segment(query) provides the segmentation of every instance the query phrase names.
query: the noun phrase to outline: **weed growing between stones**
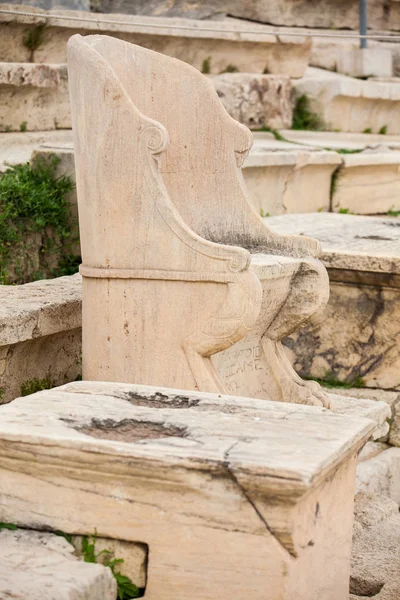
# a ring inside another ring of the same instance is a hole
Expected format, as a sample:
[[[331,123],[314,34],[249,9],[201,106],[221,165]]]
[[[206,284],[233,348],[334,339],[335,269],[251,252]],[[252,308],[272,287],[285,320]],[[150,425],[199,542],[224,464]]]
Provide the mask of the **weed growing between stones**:
[[[325,125],[322,119],[315,113],[311,110],[308,96],[304,94],[296,99],[293,116],[292,130],[302,130],[319,131],[324,129]]]
[[[96,540],[94,536],[82,536],[82,542],[81,551],[83,560],[88,563],[99,563],[110,568],[116,581],[118,590],[118,600],[129,600],[140,597],[142,595],[141,591],[132,581],[129,577],[123,575],[117,571],[118,565],[124,564],[124,560],[113,557],[113,553],[109,550],[105,549],[100,552],[96,553]],[[55,534],[63,537],[70,543],[72,543],[72,535],[60,531],[56,531]],[[100,557],[103,557],[100,561]]]
[[[0,179],[0,284],[20,284],[49,277],[75,273],[80,259],[71,255],[71,248],[77,241],[73,233],[77,226],[71,215],[67,194],[74,188],[70,176],[56,176],[56,170],[60,159],[53,154],[46,158],[38,159],[31,164],[22,164],[10,167]]]
[[[52,383],[49,378],[39,379],[36,378],[31,380],[27,381],[21,385],[21,396],[26,396],[43,390],[50,389],[54,387]]]
[[[239,70],[235,65],[229,64],[228,64],[225,70],[221,71],[221,74],[228,73],[235,73],[239,72]]]
[[[30,50],[30,62],[34,62],[34,52],[43,44],[45,37],[45,24],[41,24],[34,28],[31,28],[26,31],[23,41],[25,47]]]
[[[322,379],[311,377],[303,377],[304,379],[309,380],[315,381],[324,387],[329,388],[340,388],[344,389],[359,388],[365,388],[365,382],[360,376],[351,381],[341,381],[336,378],[332,373],[327,372]]]
[[[210,74],[211,70],[211,58],[210,56],[205,59],[204,59],[202,63],[202,67],[201,72],[204,74]]]
[[[142,596],[141,590],[133,583],[129,577],[121,575],[116,569],[118,565],[124,563],[124,559],[113,558],[112,552],[108,550],[104,550],[98,553],[95,550],[95,537],[91,536],[82,536],[82,547],[81,549],[83,561],[89,563],[99,563],[110,568],[117,583],[118,595],[118,600],[130,600]],[[62,537],[69,543],[72,544],[73,538],[72,534],[67,534],[61,531],[53,531],[54,535]],[[0,522],[0,529],[15,530],[19,529],[16,524]],[[100,555],[106,557],[101,561],[99,561]]]
[[[398,217],[400,213],[400,210],[398,210],[393,207],[387,212],[388,217],[389,216],[394,217]]]

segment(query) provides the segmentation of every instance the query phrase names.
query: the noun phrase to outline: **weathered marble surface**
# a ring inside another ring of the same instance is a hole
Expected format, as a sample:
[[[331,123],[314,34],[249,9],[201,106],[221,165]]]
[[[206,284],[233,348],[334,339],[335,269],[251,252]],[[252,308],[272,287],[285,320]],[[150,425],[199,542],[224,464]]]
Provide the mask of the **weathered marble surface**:
[[[311,151],[306,147],[287,144],[283,142],[271,142],[257,138],[254,148],[243,165],[243,174],[251,201],[258,212],[262,215],[276,215],[290,213],[315,212],[319,210],[330,211],[330,195],[332,175],[342,163],[342,159],[337,153],[328,151]]]
[[[66,65],[52,65],[20,63],[11,63],[1,62],[0,67],[0,131],[19,131],[21,127],[29,131],[40,131],[71,127],[68,92]]]
[[[96,530],[99,536],[148,543],[150,555],[146,593],[149,600],[197,599],[200,591],[205,600],[227,599],[239,594],[252,600],[307,600],[323,596],[325,600],[347,600],[356,453],[375,428],[372,420],[338,415],[326,409],[183,391],[96,382],[78,382],[14,401],[1,409],[0,440],[2,494],[0,500],[0,520],[82,534]]]
[[[328,376],[351,383],[360,377],[366,386],[388,389],[400,389],[400,359],[399,342],[400,328],[399,293],[400,250],[400,221],[396,218],[367,217],[336,214],[316,214],[312,215],[289,215],[267,219],[269,226],[277,231],[288,234],[308,234],[312,231],[322,244],[322,260],[329,272],[331,293],[329,302],[320,324],[311,324],[285,341],[286,348],[295,367],[302,376],[311,376],[323,379]]]
[[[115,600],[117,593],[117,585],[110,569],[97,564],[90,564],[79,559],[74,553],[74,547],[63,538],[50,533],[22,530],[13,531],[2,529],[0,533],[0,596],[1,600],[80,600]]]
[[[187,62],[199,69],[218,74],[233,66],[243,73],[269,73],[294,77],[302,77],[309,62],[312,41],[305,37],[277,35],[273,33],[273,28],[252,22],[250,34],[248,24],[240,20],[207,21],[175,18],[150,17],[118,14],[113,15],[53,9],[50,13],[59,16],[82,17],[86,21],[79,23],[60,18],[56,21],[46,18],[45,12],[40,9],[33,9],[38,17],[21,19],[12,15],[0,15],[0,56],[3,61],[13,62],[66,63],[67,40],[74,34],[80,33],[85,35],[103,33],[137,44]],[[26,48],[24,41],[28,30],[46,24],[46,33],[37,49],[33,52]],[[1,4],[5,8],[17,9],[15,5]],[[101,24],[102,19],[115,22]]]
[[[81,374],[80,354],[81,356],[81,277],[77,275],[15,286],[0,286],[0,403],[9,401],[21,394],[21,387],[34,380],[47,380],[54,385],[60,384],[75,378]]]
[[[359,23],[358,0],[318,0],[314,3],[307,0],[259,0],[251,2],[243,2],[243,0],[219,0],[215,2],[208,0],[176,0],[170,3],[163,0],[97,0],[96,5],[105,12],[121,12],[131,14],[147,15],[182,16],[190,18],[218,18],[227,14],[245,19],[278,25],[292,26],[339,28],[347,28],[358,29]],[[385,29],[400,29],[400,12],[397,0],[374,0],[368,2],[369,14],[369,24],[372,28]]]
[[[280,340],[305,323],[326,305],[329,291],[326,271],[318,260],[319,244],[311,238],[274,235],[250,204],[240,169],[253,143],[250,131],[227,115],[210,80],[187,64],[110,37],[74,35],[68,42],[68,62],[73,121],[77,187],[83,264],[83,377],[90,380],[123,381],[241,395],[292,402],[327,406],[330,400],[317,384],[304,382],[294,372],[283,351]],[[228,383],[226,375],[233,361],[240,376]],[[247,353],[258,355],[247,371]]]
[[[233,118],[251,129],[260,129],[264,127],[275,129],[290,128],[292,124],[293,109],[292,98],[292,85],[289,77],[280,75],[255,75],[247,73],[227,73],[211,77],[215,88],[226,110]]]
[[[389,134],[400,134],[400,124],[399,110],[400,102],[400,83],[383,83],[375,81],[361,80],[334,73],[320,69],[309,67],[303,78],[293,82],[297,96],[308,95],[311,110],[318,114],[324,122],[327,129],[338,130],[349,132],[361,132],[370,127],[373,133],[378,133],[382,127],[386,127]]]

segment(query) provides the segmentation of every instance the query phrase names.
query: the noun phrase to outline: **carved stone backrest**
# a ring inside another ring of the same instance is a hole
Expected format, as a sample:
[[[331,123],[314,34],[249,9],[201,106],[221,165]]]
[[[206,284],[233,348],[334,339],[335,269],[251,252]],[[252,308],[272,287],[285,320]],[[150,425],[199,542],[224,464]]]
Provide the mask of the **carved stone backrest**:
[[[169,145],[168,132],[162,124],[150,118],[137,107],[138,99],[146,93],[135,94],[121,82],[118,69],[102,56],[97,47],[101,47],[106,55],[112,55],[117,65],[132,46],[104,36],[74,37],[70,40],[68,51],[70,88],[74,127],[75,148],[82,254],[86,267],[95,268],[178,271],[185,272],[201,272],[210,270],[209,258],[215,259],[212,271],[240,271],[249,264],[249,256],[246,250],[213,244],[201,238],[189,228],[170,199],[159,170],[160,157]],[[110,39],[111,48],[105,47]],[[148,68],[150,80],[152,71]]]
[[[286,253],[284,239],[271,233],[248,200],[240,168],[252,145],[252,138],[249,130],[231,118],[222,105],[211,82],[196,69],[182,62],[141,47],[107,36],[88,36],[83,39],[109,66],[136,108],[147,118],[152,119],[164,126],[169,136],[169,144],[164,145],[165,151],[160,158],[160,171],[170,198],[185,223],[200,236],[210,241],[266,251],[272,253]],[[116,153],[131,153],[132,172],[136,169],[137,159],[130,144],[116,149]],[[125,186],[127,173],[115,178],[114,185]],[[158,136],[157,141],[161,147],[164,142]],[[297,251],[292,249],[291,254],[297,255]]]

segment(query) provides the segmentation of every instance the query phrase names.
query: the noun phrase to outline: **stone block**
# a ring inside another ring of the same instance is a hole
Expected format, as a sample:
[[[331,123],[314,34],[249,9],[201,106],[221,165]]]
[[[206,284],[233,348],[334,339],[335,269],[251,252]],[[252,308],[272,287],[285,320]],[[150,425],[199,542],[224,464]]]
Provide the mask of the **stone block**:
[[[377,455],[367,460],[360,462],[357,467],[356,489],[358,493],[364,493],[370,495],[382,494],[389,497],[398,504],[400,504],[400,448],[390,448],[381,452]]]
[[[367,78],[373,76],[391,77],[393,74],[393,64],[392,53],[388,49],[377,47],[359,48],[343,49],[339,52],[337,64],[337,72],[357,78]]]
[[[68,93],[67,72],[65,65],[52,65],[21,63],[0,63],[0,131],[40,131],[67,128],[71,127]]]
[[[400,190],[400,151],[391,151],[385,147],[370,151],[366,151],[356,154],[344,154],[342,167],[337,173],[332,200],[332,211],[347,210],[352,213],[369,215],[374,214],[386,214],[390,211],[399,210],[400,206],[399,194]]]
[[[226,110],[233,118],[251,129],[260,129],[264,127],[275,129],[290,128],[292,124],[292,85],[289,77],[277,75],[256,75],[244,73],[227,73],[211,77],[215,88]]]
[[[307,95],[310,101],[310,108],[324,121],[326,129],[340,130],[346,132],[362,132],[368,129],[377,134],[384,126],[389,134],[400,134],[400,85],[396,83],[385,83],[367,80],[360,80],[310,67],[303,78],[293,82],[294,88],[298,96]]]
[[[356,455],[375,427],[372,420],[339,415],[322,408],[291,405],[251,399],[115,383],[78,382],[14,401],[1,409],[0,440],[2,494],[0,498],[0,520],[37,528],[61,529],[79,535],[97,530],[97,536],[149,544],[146,597],[153,600],[162,596],[167,600],[197,599],[200,593],[205,600],[227,599],[239,594],[251,600],[306,599],[323,597],[327,600],[347,600]]]
[[[400,547],[400,518],[398,504],[383,496],[370,496],[362,494],[356,497],[355,508],[355,519],[351,567],[350,592],[350,600],[361,600],[366,597],[372,597],[377,600],[397,600],[400,595],[400,565],[399,561]]]
[[[311,152],[304,149],[296,150],[294,144],[291,150],[270,149],[257,146],[250,154],[243,166],[243,174],[249,192],[249,196],[256,210],[262,215],[276,215],[290,213],[316,212],[320,210],[329,211],[330,207],[331,176],[342,162],[340,156],[334,152],[324,151]]]
[[[308,0],[259,0],[247,4],[241,0],[220,0],[216,2],[209,0],[203,0],[199,2],[195,0],[176,0],[172,3],[161,0],[97,0],[96,4],[103,12],[117,12],[142,15],[161,15],[170,17],[183,16],[187,18],[205,19],[212,17],[216,18],[227,15],[238,17],[252,21],[284,26],[325,28],[342,29],[359,29],[359,8],[358,0],[318,0],[312,3]],[[371,28],[380,29],[393,29],[398,30],[400,26],[399,11],[397,0],[370,0],[368,4],[369,12],[369,24]]]
[[[330,298],[321,323],[310,324],[285,342],[286,348],[296,368],[301,375],[323,379],[327,376],[350,384],[360,378],[367,387],[393,390],[400,389],[400,354],[397,340],[400,329],[400,313],[398,309],[400,298],[399,285],[400,263],[398,256],[399,232],[399,222],[397,218],[364,217],[345,214],[285,215],[268,219],[269,226],[279,233],[306,235],[311,233],[321,241],[323,250],[321,258],[328,271],[330,279]]]
[[[110,569],[98,564],[90,564],[78,559],[74,552],[74,547],[63,538],[50,533],[19,530],[15,531],[5,530],[0,530],[0,599],[31,600],[114,600],[117,596],[117,585]]]
[[[65,63],[67,41],[73,34],[80,33],[85,35],[103,33],[156,51],[184,61],[207,73],[218,74],[233,67],[244,73],[268,73],[293,77],[302,77],[307,66],[311,51],[311,40],[306,37],[286,37],[274,34],[273,28],[253,23],[249,34],[249,26],[245,23],[228,19],[217,22],[176,18],[151,17],[128,15],[103,15],[99,12],[92,13],[53,9],[50,14],[60,16],[71,16],[75,18],[80,15],[86,20],[80,23],[60,18],[56,21],[46,18],[44,11],[36,9],[37,16],[28,22],[11,15],[0,15],[0,55],[3,61],[14,62]],[[46,23],[45,34],[37,48],[32,53],[24,42],[30,30]],[[19,9],[14,5],[1,4],[3,8]]]
[[[0,312],[0,403],[8,402],[22,393],[24,389],[35,391],[36,385],[58,385],[75,379],[81,372],[81,283],[79,275],[47,280],[16,286],[0,286],[1,305]]]

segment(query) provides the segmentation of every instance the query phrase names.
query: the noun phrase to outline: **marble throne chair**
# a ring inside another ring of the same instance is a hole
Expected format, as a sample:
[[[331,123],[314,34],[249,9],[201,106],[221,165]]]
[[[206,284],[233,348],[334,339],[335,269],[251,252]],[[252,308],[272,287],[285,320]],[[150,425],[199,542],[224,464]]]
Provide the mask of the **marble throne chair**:
[[[83,379],[118,381],[328,406],[329,399],[316,383],[301,380],[290,365],[280,340],[309,321],[325,307],[330,292],[326,270],[318,260],[319,244],[315,239],[274,234],[248,201],[241,166],[253,143],[250,131],[227,115],[210,81],[194,68],[178,60],[111,37],[73,35],[68,44],[68,68],[72,110],[82,254],[83,300]]]

